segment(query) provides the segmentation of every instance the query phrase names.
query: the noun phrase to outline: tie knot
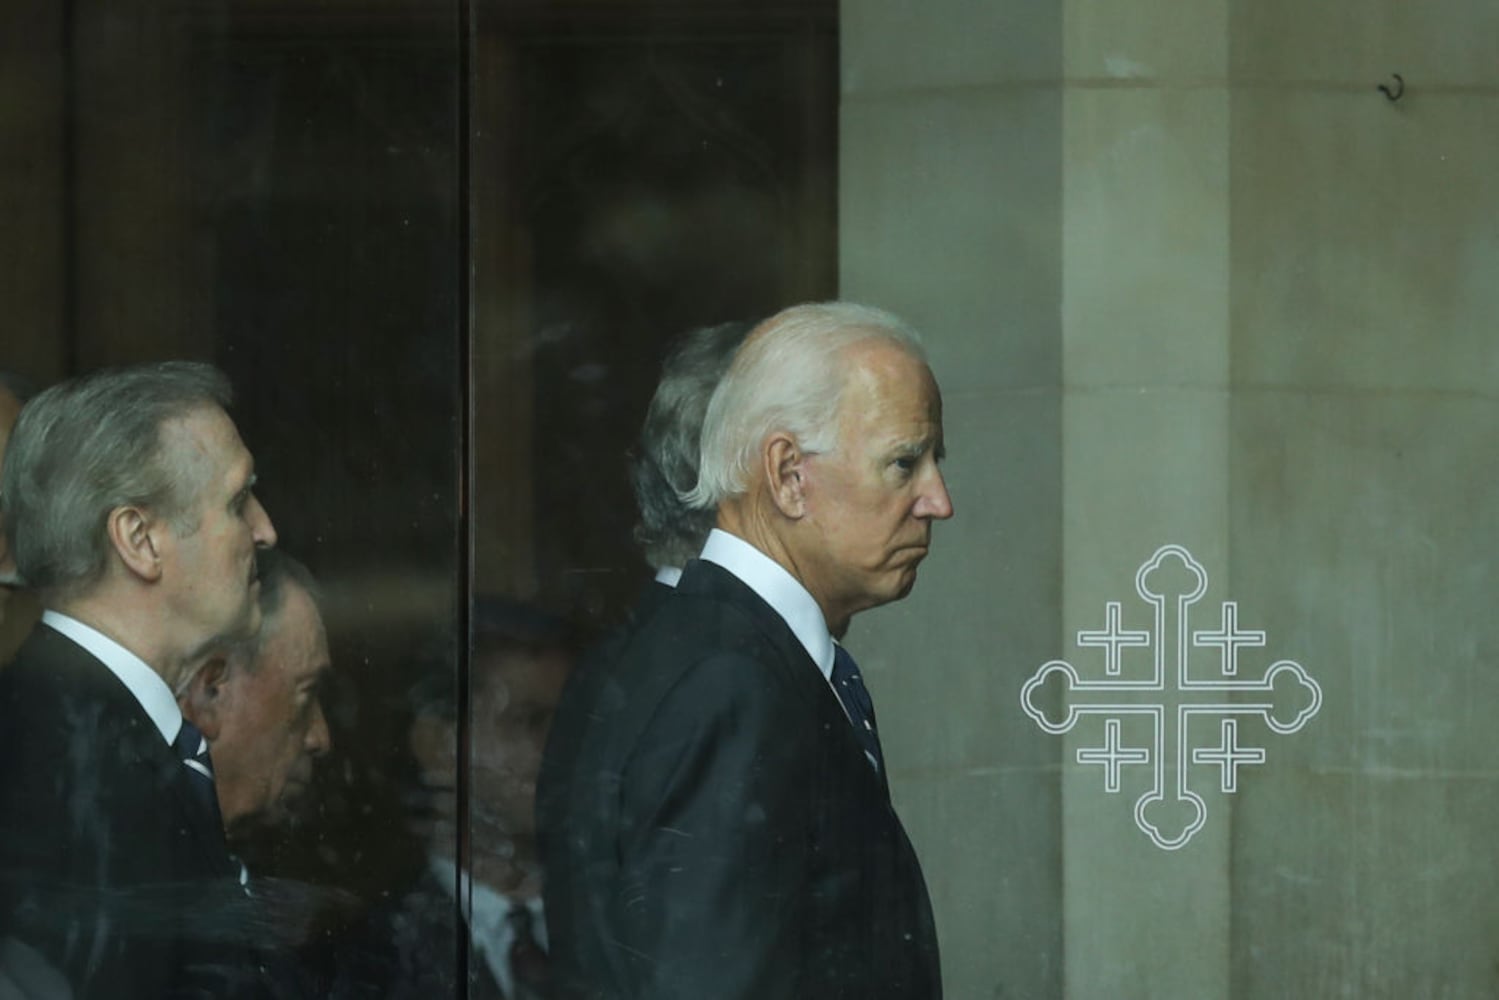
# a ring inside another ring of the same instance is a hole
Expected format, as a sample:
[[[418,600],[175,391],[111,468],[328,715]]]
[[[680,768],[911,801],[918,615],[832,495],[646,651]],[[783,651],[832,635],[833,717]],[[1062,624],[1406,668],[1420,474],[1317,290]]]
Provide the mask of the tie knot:
[[[832,675],[835,684],[849,683],[859,681],[858,668],[852,657],[843,646],[835,644],[835,654]]]
[[[206,743],[200,730],[190,722],[184,719],[173,746],[181,760],[186,761],[199,759],[206,751]]]
[[[176,754],[188,770],[211,785],[214,777],[208,743],[196,726],[185,719],[173,745]]]

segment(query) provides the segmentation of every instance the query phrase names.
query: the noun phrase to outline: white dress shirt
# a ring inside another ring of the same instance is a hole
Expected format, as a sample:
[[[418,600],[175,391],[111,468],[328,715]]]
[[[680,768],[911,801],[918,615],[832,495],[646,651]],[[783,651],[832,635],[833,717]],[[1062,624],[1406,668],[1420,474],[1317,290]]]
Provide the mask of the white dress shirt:
[[[533,936],[543,951],[548,948],[542,898],[538,896],[523,900],[515,900],[482,883],[472,882],[466,872],[458,872],[458,883],[454,881],[455,863],[451,858],[433,854],[429,856],[429,869],[450,896],[456,889],[465,898],[457,900],[468,917],[471,939],[505,996],[514,996],[514,977],[508,957],[516,934],[508,916],[515,907],[522,906],[531,911]]]
[[[682,574],[682,567],[666,566],[658,569],[654,577],[655,581],[669,587],[676,588]]]
[[[701,559],[714,563],[729,572],[751,589],[783,619],[830,685],[834,659],[834,643],[820,608],[811,594],[786,569],[749,543],[728,532],[716,528],[711,531],[700,555]]]
[[[63,635],[100,661],[117,677],[150,718],[164,740],[170,746],[175,742],[182,725],[182,715],[172,691],[160,675],[135,654],[99,631],[69,616],[53,610],[45,610],[40,621]]]
[[[713,528],[698,558],[714,563],[729,572],[751,589],[782,618],[822,673],[840,708],[852,727],[858,725],[839,695],[832,679],[836,645],[815,598],[786,569],[749,543],[722,529]],[[865,751],[870,763],[878,770],[879,764],[873,755]]]

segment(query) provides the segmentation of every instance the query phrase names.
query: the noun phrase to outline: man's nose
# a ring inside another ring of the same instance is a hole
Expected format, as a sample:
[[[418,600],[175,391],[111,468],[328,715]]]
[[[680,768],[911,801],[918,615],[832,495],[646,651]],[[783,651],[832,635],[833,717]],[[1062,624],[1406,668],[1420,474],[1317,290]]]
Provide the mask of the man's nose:
[[[320,757],[327,753],[331,748],[331,734],[321,705],[317,704],[314,708],[312,720],[304,744],[305,748],[311,756]]]
[[[915,510],[916,516],[939,520],[944,520],[952,517],[954,512],[953,504],[940,469],[934,468],[931,474],[931,479],[922,491]]]
[[[274,547],[277,541],[277,533],[267,512],[256,497],[252,494],[249,500],[249,507],[248,516],[252,531],[252,537],[256,546],[266,548]]]

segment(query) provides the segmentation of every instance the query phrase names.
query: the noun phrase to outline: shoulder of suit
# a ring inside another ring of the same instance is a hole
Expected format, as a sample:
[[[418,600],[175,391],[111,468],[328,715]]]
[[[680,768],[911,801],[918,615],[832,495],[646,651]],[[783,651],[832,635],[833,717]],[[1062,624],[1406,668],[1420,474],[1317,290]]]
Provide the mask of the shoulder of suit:
[[[70,759],[93,758],[114,765],[152,756],[165,746],[153,724],[130,693],[104,664],[60,634],[39,625],[23,644],[13,661],[0,673],[0,725],[6,741],[27,748],[27,752],[67,752]]]

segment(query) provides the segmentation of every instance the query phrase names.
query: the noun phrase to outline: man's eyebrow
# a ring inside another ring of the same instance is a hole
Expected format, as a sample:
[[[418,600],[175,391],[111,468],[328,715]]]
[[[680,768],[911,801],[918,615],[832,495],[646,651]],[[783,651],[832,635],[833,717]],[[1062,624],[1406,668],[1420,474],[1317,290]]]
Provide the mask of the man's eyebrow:
[[[936,459],[940,461],[946,456],[945,443],[940,439],[922,438],[914,440],[900,442],[893,446],[891,454],[896,457],[909,458],[919,457],[929,451],[933,451]]]

